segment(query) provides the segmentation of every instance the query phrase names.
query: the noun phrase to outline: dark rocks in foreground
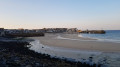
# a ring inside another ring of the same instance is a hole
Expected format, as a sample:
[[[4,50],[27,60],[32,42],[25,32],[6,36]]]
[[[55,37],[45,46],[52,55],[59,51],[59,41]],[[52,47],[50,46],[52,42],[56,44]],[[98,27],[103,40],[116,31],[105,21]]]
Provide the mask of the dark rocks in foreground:
[[[91,66],[90,65],[85,63],[77,62],[68,61],[67,59],[63,59],[55,58],[56,57],[52,58],[51,59],[50,55],[37,53],[33,51],[28,49],[29,48],[25,46],[30,45],[28,42],[0,42],[0,67],[92,67],[96,67],[96,64],[94,64]],[[100,65],[97,66],[100,67]]]
[[[43,33],[13,33],[11,34],[5,34],[5,36],[12,37],[34,37],[41,36],[45,36],[45,34]]]

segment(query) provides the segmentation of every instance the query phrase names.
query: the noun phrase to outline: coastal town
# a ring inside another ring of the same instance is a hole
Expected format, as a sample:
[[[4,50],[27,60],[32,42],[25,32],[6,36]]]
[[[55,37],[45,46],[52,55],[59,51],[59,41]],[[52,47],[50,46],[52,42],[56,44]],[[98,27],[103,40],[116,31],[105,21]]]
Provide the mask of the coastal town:
[[[0,0],[0,67],[120,67],[120,0]]]
[[[36,29],[25,29],[21,28],[17,29],[8,29],[0,28],[0,36],[9,36],[22,37],[29,37],[40,36],[44,36],[45,33],[60,33],[73,34],[83,33],[92,34],[105,34],[105,31],[103,30],[83,30],[83,31],[76,28],[50,28]]]
[[[71,34],[82,33],[82,32],[76,28],[51,28],[35,29],[31,29],[33,30],[27,29],[22,29],[24,28],[16,29],[8,29],[0,28],[0,67],[101,67],[101,64],[98,64],[94,63],[91,65],[85,62],[83,62],[72,60],[67,59],[69,58],[64,57],[60,58],[56,57],[52,57],[51,55],[43,53],[38,53],[32,50],[31,51],[29,47],[25,47],[27,46],[31,46],[33,44],[29,43],[32,41],[28,41],[29,39],[28,40],[24,39],[17,39],[19,40],[12,38],[8,38],[11,37],[40,37],[41,39],[41,36],[45,36],[45,33],[49,33],[51,36],[51,33],[56,33]],[[92,58],[93,57],[89,57],[90,61]],[[42,47],[43,51],[45,47]],[[83,33],[87,33],[88,32],[83,32]]]

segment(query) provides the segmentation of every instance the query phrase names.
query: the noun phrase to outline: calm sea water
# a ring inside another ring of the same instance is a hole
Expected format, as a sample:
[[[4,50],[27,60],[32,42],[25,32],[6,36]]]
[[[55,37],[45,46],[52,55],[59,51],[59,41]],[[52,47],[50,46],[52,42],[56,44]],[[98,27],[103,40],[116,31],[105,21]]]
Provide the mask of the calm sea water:
[[[93,38],[97,39],[101,41],[108,41],[113,42],[120,43],[120,30],[106,30],[106,34],[82,34],[83,37]]]

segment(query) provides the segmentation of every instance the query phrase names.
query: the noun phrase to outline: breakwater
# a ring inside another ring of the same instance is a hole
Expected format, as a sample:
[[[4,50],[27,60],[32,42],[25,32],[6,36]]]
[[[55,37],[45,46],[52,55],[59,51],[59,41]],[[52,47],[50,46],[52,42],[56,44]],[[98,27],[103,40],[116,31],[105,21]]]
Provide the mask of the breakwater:
[[[78,33],[82,33],[93,34],[103,34],[107,33],[103,30],[84,30],[86,31],[81,31]]]

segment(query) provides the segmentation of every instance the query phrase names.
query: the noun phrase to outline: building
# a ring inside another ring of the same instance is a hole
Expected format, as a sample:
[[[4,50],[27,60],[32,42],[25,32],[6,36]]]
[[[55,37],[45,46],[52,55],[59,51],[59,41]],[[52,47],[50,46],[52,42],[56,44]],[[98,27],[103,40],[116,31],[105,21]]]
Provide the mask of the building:
[[[76,28],[69,28],[68,30],[67,28],[67,33],[71,34],[76,33],[78,33],[78,29]]]
[[[0,36],[4,36],[5,35],[4,30],[4,28],[0,28]]]

